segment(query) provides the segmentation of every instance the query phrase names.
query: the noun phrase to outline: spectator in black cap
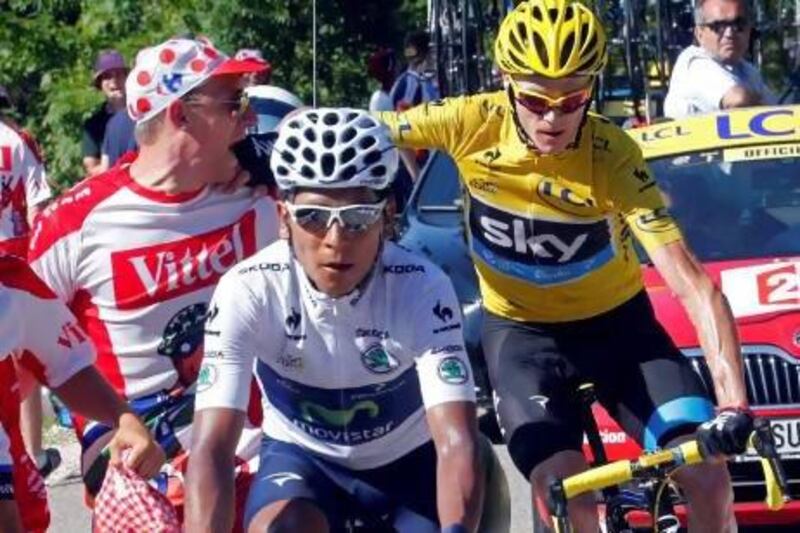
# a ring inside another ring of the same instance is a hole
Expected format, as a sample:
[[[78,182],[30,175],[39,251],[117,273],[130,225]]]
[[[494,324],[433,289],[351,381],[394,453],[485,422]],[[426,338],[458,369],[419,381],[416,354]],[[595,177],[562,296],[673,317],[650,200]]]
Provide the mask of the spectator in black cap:
[[[88,175],[93,175],[104,170],[101,160],[101,150],[108,122],[116,111],[125,110],[125,81],[128,70],[122,55],[117,50],[104,50],[98,54],[95,64],[93,76],[93,85],[104,94],[106,101],[83,123],[83,139],[82,143],[83,165]]]

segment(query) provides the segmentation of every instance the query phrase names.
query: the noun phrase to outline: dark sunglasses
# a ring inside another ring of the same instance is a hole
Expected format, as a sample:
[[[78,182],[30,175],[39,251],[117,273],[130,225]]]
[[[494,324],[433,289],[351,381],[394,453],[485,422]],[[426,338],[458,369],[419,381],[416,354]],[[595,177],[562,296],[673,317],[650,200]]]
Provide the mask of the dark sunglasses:
[[[571,114],[581,109],[590,101],[592,93],[591,86],[584,88],[578,90],[560,97],[554,98],[542,93],[528,89],[523,89],[511,78],[511,84],[512,90],[515,100],[529,111],[538,115],[543,115],[551,110],[556,110],[563,114]]]
[[[726,29],[731,28],[736,33],[740,33],[749,28],[750,24],[744,17],[738,17],[731,20],[718,20],[702,23],[702,26],[709,29],[718,35],[722,35]]]
[[[361,233],[366,231],[381,218],[387,200],[373,204],[358,204],[333,207],[305,204],[292,204],[287,202],[285,205],[293,220],[305,230],[317,234],[326,232],[337,221],[342,229],[351,233]]]

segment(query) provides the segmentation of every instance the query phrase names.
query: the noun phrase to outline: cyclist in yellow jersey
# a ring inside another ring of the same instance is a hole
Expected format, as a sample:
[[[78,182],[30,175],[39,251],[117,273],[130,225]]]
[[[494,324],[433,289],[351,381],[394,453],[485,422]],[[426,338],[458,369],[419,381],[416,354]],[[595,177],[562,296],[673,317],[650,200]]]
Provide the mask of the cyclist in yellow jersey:
[[[588,468],[581,451],[583,430],[576,390],[581,381],[593,381],[601,403],[629,434],[647,448],[667,445],[696,433],[709,451],[726,454],[742,452],[751,424],[735,325],[725,298],[692,255],[664,204],[658,187],[637,146],[622,130],[601,116],[588,112],[595,80],[607,62],[606,39],[598,18],[580,2],[567,0],[533,0],[522,2],[502,22],[495,45],[495,60],[504,74],[504,90],[425,104],[402,113],[379,113],[398,145],[409,148],[437,148],[454,157],[465,187],[470,246],[479,278],[486,315],[482,340],[501,428],[517,468],[531,481],[534,494],[545,494],[548,480]],[[670,290],[680,298],[698,333],[715,385],[718,413],[691,367],[657,321],[642,285],[640,267],[633,245],[634,237],[642,244]],[[690,503],[691,531],[722,531],[735,527],[730,480],[724,464],[707,464],[682,470],[675,476]],[[577,531],[597,531],[597,514],[592,495],[572,501],[569,512]],[[541,498],[533,498],[542,516],[547,514]]]

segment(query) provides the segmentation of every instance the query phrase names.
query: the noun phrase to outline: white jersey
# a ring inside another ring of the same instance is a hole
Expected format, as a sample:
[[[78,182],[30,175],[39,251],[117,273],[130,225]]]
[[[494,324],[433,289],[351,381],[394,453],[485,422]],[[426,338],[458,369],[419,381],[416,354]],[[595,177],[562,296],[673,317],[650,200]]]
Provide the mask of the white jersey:
[[[360,289],[340,298],[331,298],[314,289],[285,241],[278,241],[224,275],[212,300],[205,341],[205,355],[196,400],[196,410],[221,407],[246,410],[249,376],[254,372],[263,394],[264,410],[263,430],[271,438],[300,445],[311,452],[352,469],[370,469],[385,465],[407,454],[431,439],[424,409],[446,402],[475,400],[473,380],[464,344],[458,300],[448,278],[433,264],[387,241],[373,270]]]
[[[0,501],[14,497],[27,506],[23,511],[26,518],[32,516],[36,521],[47,520],[46,499],[43,482],[36,476],[27,475],[21,434],[19,428],[19,412],[20,392],[12,357],[29,370],[42,382],[51,387],[59,387],[76,374],[94,362],[94,352],[88,337],[77,324],[76,319],[50,289],[36,276],[22,259],[0,254]],[[16,486],[22,492],[15,495],[10,473],[19,468]]]
[[[0,120],[0,250],[25,258],[29,231],[27,217],[29,208],[50,199],[51,192],[46,180],[45,170],[33,140],[24,133],[16,130]]]
[[[266,197],[253,197],[248,189],[227,194],[208,187],[193,193],[170,195],[143,188],[130,177],[129,164],[125,163],[100,176],[86,180],[61,197],[40,216],[32,232],[29,259],[33,268],[61,299],[67,302],[91,337],[98,351],[98,367],[113,387],[130,400],[179,386],[189,386],[193,380],[190,361],[199,361],[202,352],[203,324],[214,286],[225,271],[274,240],[277,235],[277,216],[274,203]]]
[[[676,119],[720,110],[723,97],[734,86],[739,85],[761,96],[763,105],[777,104],[777,99],[764,82],[758,70],[750,63],[743,59],[734,65],[719,63],[702,47],[691,45],[681,52],[674,66],[669,85],[669,90],[664,103],[665,116]]]

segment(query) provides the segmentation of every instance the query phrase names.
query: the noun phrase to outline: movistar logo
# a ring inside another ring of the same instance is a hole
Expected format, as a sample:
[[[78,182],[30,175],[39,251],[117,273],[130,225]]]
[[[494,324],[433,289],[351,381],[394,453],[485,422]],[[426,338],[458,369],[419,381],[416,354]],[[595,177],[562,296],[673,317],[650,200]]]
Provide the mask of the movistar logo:
[[[359,411],[365,411],[370,418],[376,418],[380,411],[378,404],[370,400],[364,400],[357,403],[348,409],[329,409],[323,406],[309,401],[305,401],[300,404],[303,419],[308,422],[315,423],[324,422],[332,426],[344,427],[350,424]]]

